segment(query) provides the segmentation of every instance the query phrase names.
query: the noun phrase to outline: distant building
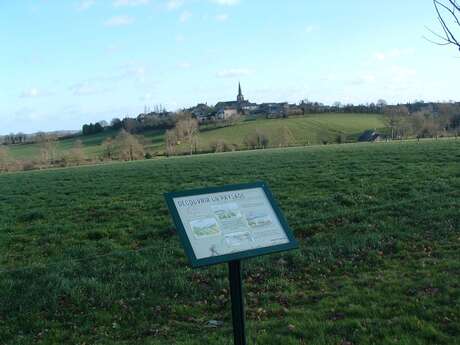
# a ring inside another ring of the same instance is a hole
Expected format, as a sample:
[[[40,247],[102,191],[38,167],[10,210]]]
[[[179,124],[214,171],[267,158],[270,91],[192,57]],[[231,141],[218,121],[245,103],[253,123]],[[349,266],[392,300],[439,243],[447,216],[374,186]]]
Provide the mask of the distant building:
[[[287,117],[289,112],[289,105],[286,101],[282,103],[265,103],[261,104],[259,108],[259,112],[265,114],[267,118]]]
[[[195,117],[196,117],[198,121],[202,123],[205,122],[212,120],[215,114],[215,112],[214,108],[210,107],[206,104],[201,103],[194,107],[189,109],[188,111]]]
[[[359,142],[373,142],[380,141],[382,140],[382,136],[378,133],[373,130],[367,130],[360,135],[358,139]]]
[[[299,116],[303,115],[303,111],[301,107],[299,105],[295,104],[289,104],[288,109],[288,115],[291,116]]]
[[[223,114],[224,110],[235,109],[239,114],[243,114],[254,110],[257,109],[258,105],[254,103],[252,103],[245,99],[242,92],[241,84],[239,82],[238,87],[238,93],[236,101],[218,102],[215,106],[215,110],[216,108],[218,115],[219,113]]]
[[[219,119],[230,116],[230,114],[236,112],[243,115],[265,116],[269,118],[287,117],[289,114],[290,105],[286,102],[280,103],[268,103],[260,104],[252,103],[245,99],[242,90],[240,82],[238,85],[238,92],[237,97],[235,101],[219,102],[216,104],[215,108],[217,112],[216,118]],[[301,111],[300,107],[298,111]]]
[[[244,95],[243,97],[240,81],[238,85],[238,90],[237,101],[240,105],[241,104],[245,102]]]
[[[215,106],[216,111],[218,112],[226,108],[231,108],[238,109],[238,105],[237,101],[228,101],[224,102],[218,102]]]
[[[216,115],[216,119],[221,120],[226,120],[234,116],[235,116],[239,115],[239,111],[235,108],[231,107],[226,107],[228,108],[223,108],[219,109]]]

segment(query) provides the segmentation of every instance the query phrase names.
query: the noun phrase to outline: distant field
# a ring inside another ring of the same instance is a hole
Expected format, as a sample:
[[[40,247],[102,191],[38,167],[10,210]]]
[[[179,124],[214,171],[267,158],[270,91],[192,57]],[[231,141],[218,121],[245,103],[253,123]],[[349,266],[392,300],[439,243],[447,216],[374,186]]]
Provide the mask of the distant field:
[[[0,178],[0,344],[177,344],[182,345],[231,344],[231,324],[226,265],[196,270],[189,269],[163,199],[163,192],[199,187],[264,180],[271,187],[300,243],[300,250],[244,261],[244,271],[249,343],[264,345],[309,344],[313,345],[338,344],[459,344],[460,335],[460,139],[419,142],[336,145],[194,156],[95,166],[4,174]],[[223,327],[207,327],[208,320],[223,320]]]
[[[383,123],[380,115],[370,114],[319,114],[285,119],[263,119],[241,122],[234,126],[203,131],[199,136],[198,149],[202,151],[209,151],[212,143],[223,138],[227,143],[235,146],[240,149],[245,149],[244,140],[247,135],[252,133],[258,128],[270,138],[269,146],[278,147],[282,143],[283,133],[288,133],[290,145],[320,144],[323,140],[335,143],[338,135],[343,135],[350,140],[355,140],[365,130],[383,128]],[[115,136],[116,132],[110,131],[89,136],[83,136],[76,139],[69,139],[59,141],[57,148],[61,154],[72,148],[77,139],[82,140],[87,158],[97,158],[101,152],[101,144],[106,138]],[[164,131],[150,131],[138,136],[144,144],[147,151],[153,153],[164,151]],[[39,157],[39,146],[35,144],[15,145],[10,147],[11,156],[17,159],[33,159]]]
[[[88,136],[82,136],[75,138],[65,139],[57,141],[57,151],[62,154],[66,151],[71,149],[75,143],[76,140],[81,140],[86,154],[90,157],[96,157],[101,151],[100,146],[105,139],[115,136],[118,133],[115,131],[106,131],[108,132],[100,133]],[[40,155],[40,148],[38,144],[26,144],[22,145],[9,145],[11,156],[17,159],[37,159]]]
[[[200,137],[200,145],[204,148],[208,147],[210,143],[219,139],[223,139],[230,143],[240,147],[244,146],[244,138],[258,129],[267,135],[270,140],[269,145],[275,147],[279,146],[282,142],[282,138],[284,127],[288,130],[290,135],[291,143],[299,145],[318,144],[324,140],[330,143],[336,142],[337,136],[342,134],[350,140],[356,140],[359,135],[365,130],[370,129],[379,129],[383,127],[382,115],[358,114],[320,114],[308,116],[283,119],[264,119],[260,120],[243,122],[234,127],[228,127],[202,133]]]

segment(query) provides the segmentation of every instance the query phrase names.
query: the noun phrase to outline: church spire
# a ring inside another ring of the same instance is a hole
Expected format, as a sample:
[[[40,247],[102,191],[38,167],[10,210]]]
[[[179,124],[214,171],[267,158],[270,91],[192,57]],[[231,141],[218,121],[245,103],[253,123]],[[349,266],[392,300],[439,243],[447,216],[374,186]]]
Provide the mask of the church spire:
[[[242,103],[240,102],[244,102],[244,95],[243,97],[240,81],[238,84],[238,91],[237,102]]]

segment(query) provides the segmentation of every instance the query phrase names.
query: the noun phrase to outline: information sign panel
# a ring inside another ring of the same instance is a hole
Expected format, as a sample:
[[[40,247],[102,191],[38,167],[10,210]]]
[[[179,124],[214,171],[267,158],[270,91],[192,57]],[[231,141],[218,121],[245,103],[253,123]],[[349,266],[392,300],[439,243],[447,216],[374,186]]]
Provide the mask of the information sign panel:
[[[257,183],[210,188],[165,194],[166,200],[190,263],[193,267],[197,267],[232,261],[296,248],[298,243],[294,238],[281,211],[278,207],[267,185],[261,181]]]

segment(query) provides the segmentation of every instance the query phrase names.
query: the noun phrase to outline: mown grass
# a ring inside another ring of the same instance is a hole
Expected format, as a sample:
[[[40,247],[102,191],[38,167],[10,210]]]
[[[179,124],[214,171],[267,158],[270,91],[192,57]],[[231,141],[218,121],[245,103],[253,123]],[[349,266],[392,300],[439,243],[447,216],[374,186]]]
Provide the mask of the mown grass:
[[[350,140],[356,140],[359,134],[368,129],[377,129],[383,127],[381,115],[369,114],[316,114],[307,116],[282,119],[260,119],[253,121],[242,121],[233,126],[207,129],[200,133],[197,147],[198,151],[211,151],[213,142],[224,139],[228,144],[240,149],[245,149],[244,138],[259,129],[270,139],[269,145],[276,148],[282,144],[297,145],[320,144],[324,141],[331,143],[337,141],[337,136],[341,135]],[[57,144],[57,152],[61,155],[69,151],[74,145],[76,140],[82,140],[84,151],[87,157],[93,159],[98,159],[102,151],[101,143],[106,139],[117,135],[117,131],[109,131],[102,133],[61,140]],[[151,130],[139,134],[138,137],[145,147],[146,151],[153,154],[164,152],[165,148],[164,141],[164,130]],[[40,148],[38,144],[11,145],[9,152],[14,159],[38,159],[40,155]],[[184,151],[190,150],[183,147]]]
[[[264,180],[270,185],[300,243],[300,250],[244,261],[244,270],[249,344],[459,344],[460,334],[460,140],[421,141],[421,142],[343,145],[233,153],[0,175],[0,344],[232,344],[231,324],[226,265],[197,270],[189,269],[163,200],[162,192],[199,187]],[[208,320],[223,320],[223,327],[207,327]]]

